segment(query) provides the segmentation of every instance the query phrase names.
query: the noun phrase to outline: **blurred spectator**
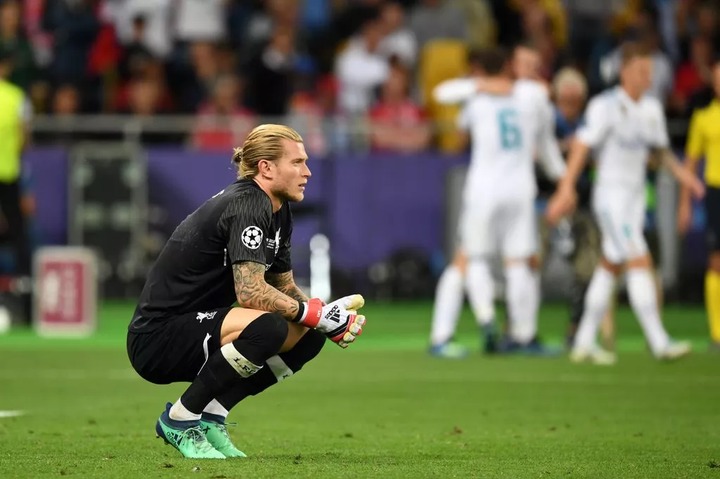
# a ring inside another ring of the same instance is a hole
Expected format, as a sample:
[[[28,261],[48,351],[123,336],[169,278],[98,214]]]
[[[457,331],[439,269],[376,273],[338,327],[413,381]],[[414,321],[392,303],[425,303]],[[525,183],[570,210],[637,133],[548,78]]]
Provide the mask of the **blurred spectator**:
[[[141,15],[136,15],[132,21],[133,28],[131,37],[125,48],[120,63],[119,73],[123,80],[140,75],[144,72],[150,62],[153,62],[153,55],[145,41],[147,29],[147,21],[145,16]]]
[[[380,19],[382,26],[384,35],[381,41],[378,49],[381,54],[387,58],[396,57],[406,68],[413,68],[417,59],[417,43],[414,34],[405,24],[405,11],[402,5],[396,0],[389,0],[382,6]]]
[[[189,60],[187,65],[168,72],[168,77],[174,79],[170,85],[174,93],[177,106],[181,112],[186,113],[195,112],[203,101],[208,98],[214,84],[220,74],[220,66],[217,49],[214,43],[202,41],[190,43],[187,48]]]
[[[434,39],[452,39],[467,40],[468,36],[468,30],[467,23],[462,11],[454,5],[445,0],[421,0],[421,2],[412,12],[410,18],[410,28],[414,32],[418,45],[421,50],[427,42]]]
[[[34,141],[41,143],[49,143],[70,146],[74,144],[82,135],[75,131],[76,126],[75,122],[76,116],[82,112],[82,97],[77,87],[71,84],[63,84],[56,87],[53,92],[50,108],[50,113],[55,116],[54,120],[55,130],[34,134]]]
[[[578,70],[566,66],[554,76],[552,84],[552,93],[555,104],[555,131],[563,154],[567,154],[573,137],[581,122],[585,104],[588,94],[588,87],[585,78]]]
[[[481,49],[488,48],[495,45],[499,29],[491,5],[493,0],[453,0],[453,4],[455,5],[462,11],[467,23],[468,33],[467,40],[468,44],[471,49]]]
[[[705,37],[699,36],[692,39],[690,50],[690,58],[679,66],[675,74],[674,87],[670,102],[671,111],[683,115],[690,114],[687,110],[688,101],[692,95],[698,92],[711,83],[713,54],[711,40]]]
[[[226,0],[175,0],[173,14],[174,22],[174,37],[176,41],[185,42],[192,42],[201,41],[217,43],[226,39],[227,35],[224,9]]]
[[[192,145],[196,148],[206,150],[223,150],[227,151],[243,143],[247,135],[255,125],[253,113],[242,106],[242,84],[237,77],[229,75],[223,75],[216,80],[209,100],[201,105],[198,111],[198,116],[192,136]]]
[[[557,48],[564,48],[567,43],[567,20],[565,10],[560,0],[515,0],[514,2],[521,13],[524,33],[524,37],[539,41],[541,37],[549,36],[549,41]]]
[[[325,112],[330,116],[335,113],[330,105],[323,105],[323,93],[320,87],[321,83],[316,78],[314,68],[308,63],[301,64],[295,79],[294,93],[291,98],[289,108],[288,124],[299,132],[303,138],[307,152],[312,157],[324,157],[328,152],[328,143],[325,138],[331,135],[331,131],[326,131],[325,124]],[[323,107],[330,108],[326,111]]]
[[[51,112],[58,117],[70,117],[79,114],[81,111],[81,97],[79,91],[74,85],[68,84],[58,85],[54,92]]]
[[[165,59],[172,51],[172,40],[169,27],[170,21],[170,11],[173,0],[110,0],[105,5],[106,11],[105,16],[113,21],[119,39],[122,45],[127,45],[137,40],[137,26],[135,22],[138,17],[142,17],[144,21],[141,43],[156,57]]]
[[[605,49],[600,45],[610,43],[608,28],[611,18],[622,5],[625,0],[607,0],[603,1],[591,0],[565,0],[566,12],[568,19],[569,38],[568,45],[569,55],[575,63],[580,64],[580,69],[584,70],[590,66],[588,61],[597,55],[596,51],[599,47]]]
[[[400,68],[393,68],[382,87],[379,100],[372,108],[369,114],[371,129],[371,144],[374,149],[384,151],[415,152],[423,150],[429,146],[431,138],[431,128],[426,116],[421,108],[409,96],[409,80],[406,71]]]
[[[132,116],[149,117],[164,113],[162,102],[162,87],[159,81],[153,78],[138,78],[131,81],[128,94],[128,106],[127,113],[134,115]]]
[[[52,33],[54,37],[54,57],[50,68],[52,79],[56,84],[63,83],[78,83],[86,80],[87,74],[89,53],[101,25],[94,11],[95,4],[94,0],[47,0],[43,24],[44,29]]]
[[[344,3],[339,9],[338,7],[332,20],[332,26],[334,37],[334,45],[341,45],[346,40],[357,34],[369,19],[379,17],[383,0],[353,0],[342,2]]]
[[[23,10],[22,23],[26,34],[32,46],[37,65],[42,69],[46,67],[51,62],[53,44],[51,35],[43,30],[42,24],[46,0],[22,0]]]
[[[6,0],[0,4],[0,49],[12,55],[13,69],[8,80],[28,92],[33,83],[38,80],[38,72],[31,44],[21,28],[21,3],[16,0]]]
[[[282,29],[295,31],[298,26],[300,12],[299,5],[299,0],[266,0],[263,4],[265,8],[256,11],[252,16],[248,24],[244,40],[247,50],[254,54],[258,47],[267,44],[275,32]]]
[[[652,82],[648,94],[657,98],[664,105],[667,101],[673,86],[673,80],[674,70],[669,58],[660,48],[660,38],[651,15],[645,11],[637,17],[633,26],[625,34],[626,39],[635,39],[646,49],[652,52],[653,67]],[[618,77],[621,65],[621,57],[620,48],[618,47],[601,60],[601,73],[605,82],[609,84],[614,83]]]
[[[292,93],[294,69],[296,58],[293,39],[293,32],[280,28],[274,31],[269,43],[259,52],[252,59],[245,69],[248,79],[248,95],[247,104],[255,113],[261,116],[281,116],[287,114],[289,101]]]
[[[384,82],[389,72],[388,60],[382,56],[378,49],[383,35],[382,25],[377,18],[370,18],[364,23],[359,34],[351,39],[345,49],[337,56],[336,65],[336,72],[339,82],[339,103],[341,111],[348,114],[361,114],[366,112],[372,102],[374,89]]]
[[[714,49],[720,51],[720,25],[718,11],[719,6],[717,0],[706,0],[702,1],[692,0],[684,0],[679,2],[676,13],[676,19],[677,33],[680,43],[681,58],[685,59],[689,56],[690,44],[693,37],[698,36],[702,36],[710,39]]]

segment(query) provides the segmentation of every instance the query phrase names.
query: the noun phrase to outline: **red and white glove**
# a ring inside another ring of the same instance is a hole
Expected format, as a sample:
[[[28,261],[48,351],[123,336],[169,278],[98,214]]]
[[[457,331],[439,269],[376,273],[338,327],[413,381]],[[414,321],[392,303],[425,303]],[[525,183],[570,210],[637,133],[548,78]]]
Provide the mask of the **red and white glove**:
[[[305,312],[298,322],[309,328],[317,329],[341,347],[345,348],[359,336],[366,321],[364,315],[357,315],[357,310],[364,306],[364,298],[358,294],[343,297],[326,305],[319,299],[314,298],[305,303]]]

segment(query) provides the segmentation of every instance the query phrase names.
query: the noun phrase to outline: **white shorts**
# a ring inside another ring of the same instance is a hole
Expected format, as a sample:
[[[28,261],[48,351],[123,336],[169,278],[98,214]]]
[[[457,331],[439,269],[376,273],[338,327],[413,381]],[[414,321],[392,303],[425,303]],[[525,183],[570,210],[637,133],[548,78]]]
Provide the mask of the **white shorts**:
[[[602,238],[602,254],[611,263],[618,264],[644,256],[648,253],[648,249],[643,232],[646,208],[645,191],[632,192],[617,188],[596,188],[593,194],[593,210],[597,219]]]
[[[537,223],[534,202],[532,198],[490,198],[471,205],[466,204],[459,218],[459,228],[460,246],[469,257],[488,256],[499,252],[505,259],[527,258],[537,253]]]

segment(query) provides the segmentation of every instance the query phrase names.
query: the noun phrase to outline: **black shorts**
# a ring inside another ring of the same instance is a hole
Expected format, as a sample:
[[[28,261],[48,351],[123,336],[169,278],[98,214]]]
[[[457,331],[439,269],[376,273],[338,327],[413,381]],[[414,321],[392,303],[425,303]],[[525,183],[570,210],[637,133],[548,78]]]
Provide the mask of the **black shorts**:
[[[706,231],[708,243],[708,248],[710,252],[720,252],[720,188],[708,187],[706,192],[705,203],[707,222],[707,226]]]
[[[222,323],[225,317],[232,308],[228,307],[208,311],[188,313],[169,318],[160,326],[150,332],[144,333],[129,331],[127,339],[127,349],[131,364],[140,376],[154,384],[168,384],[176,382],[192,382],[210,355],[220,348]]]

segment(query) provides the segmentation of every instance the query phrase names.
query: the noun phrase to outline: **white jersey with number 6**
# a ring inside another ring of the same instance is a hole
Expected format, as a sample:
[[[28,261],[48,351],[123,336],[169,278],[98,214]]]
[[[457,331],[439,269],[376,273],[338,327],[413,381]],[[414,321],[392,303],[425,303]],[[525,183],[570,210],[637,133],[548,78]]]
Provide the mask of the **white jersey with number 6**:
[[[471,160],[465,185],[463,211],[459,226],[462,247],[470,256],[489,255],[499,248],[505,258],[522,258],[531,256],[537,249],[537,229],[534,208],[534,199],[537,193],[534,171],[534,159],[537,152],[545,168],[552,177],[562,176],[565,166],[554,133],[553,111],[545,90],[539,83],[528,81],[517,81],[509,95],[478,94],[466,103],[459,119],[459,125],[469,131],[472,143]]]

